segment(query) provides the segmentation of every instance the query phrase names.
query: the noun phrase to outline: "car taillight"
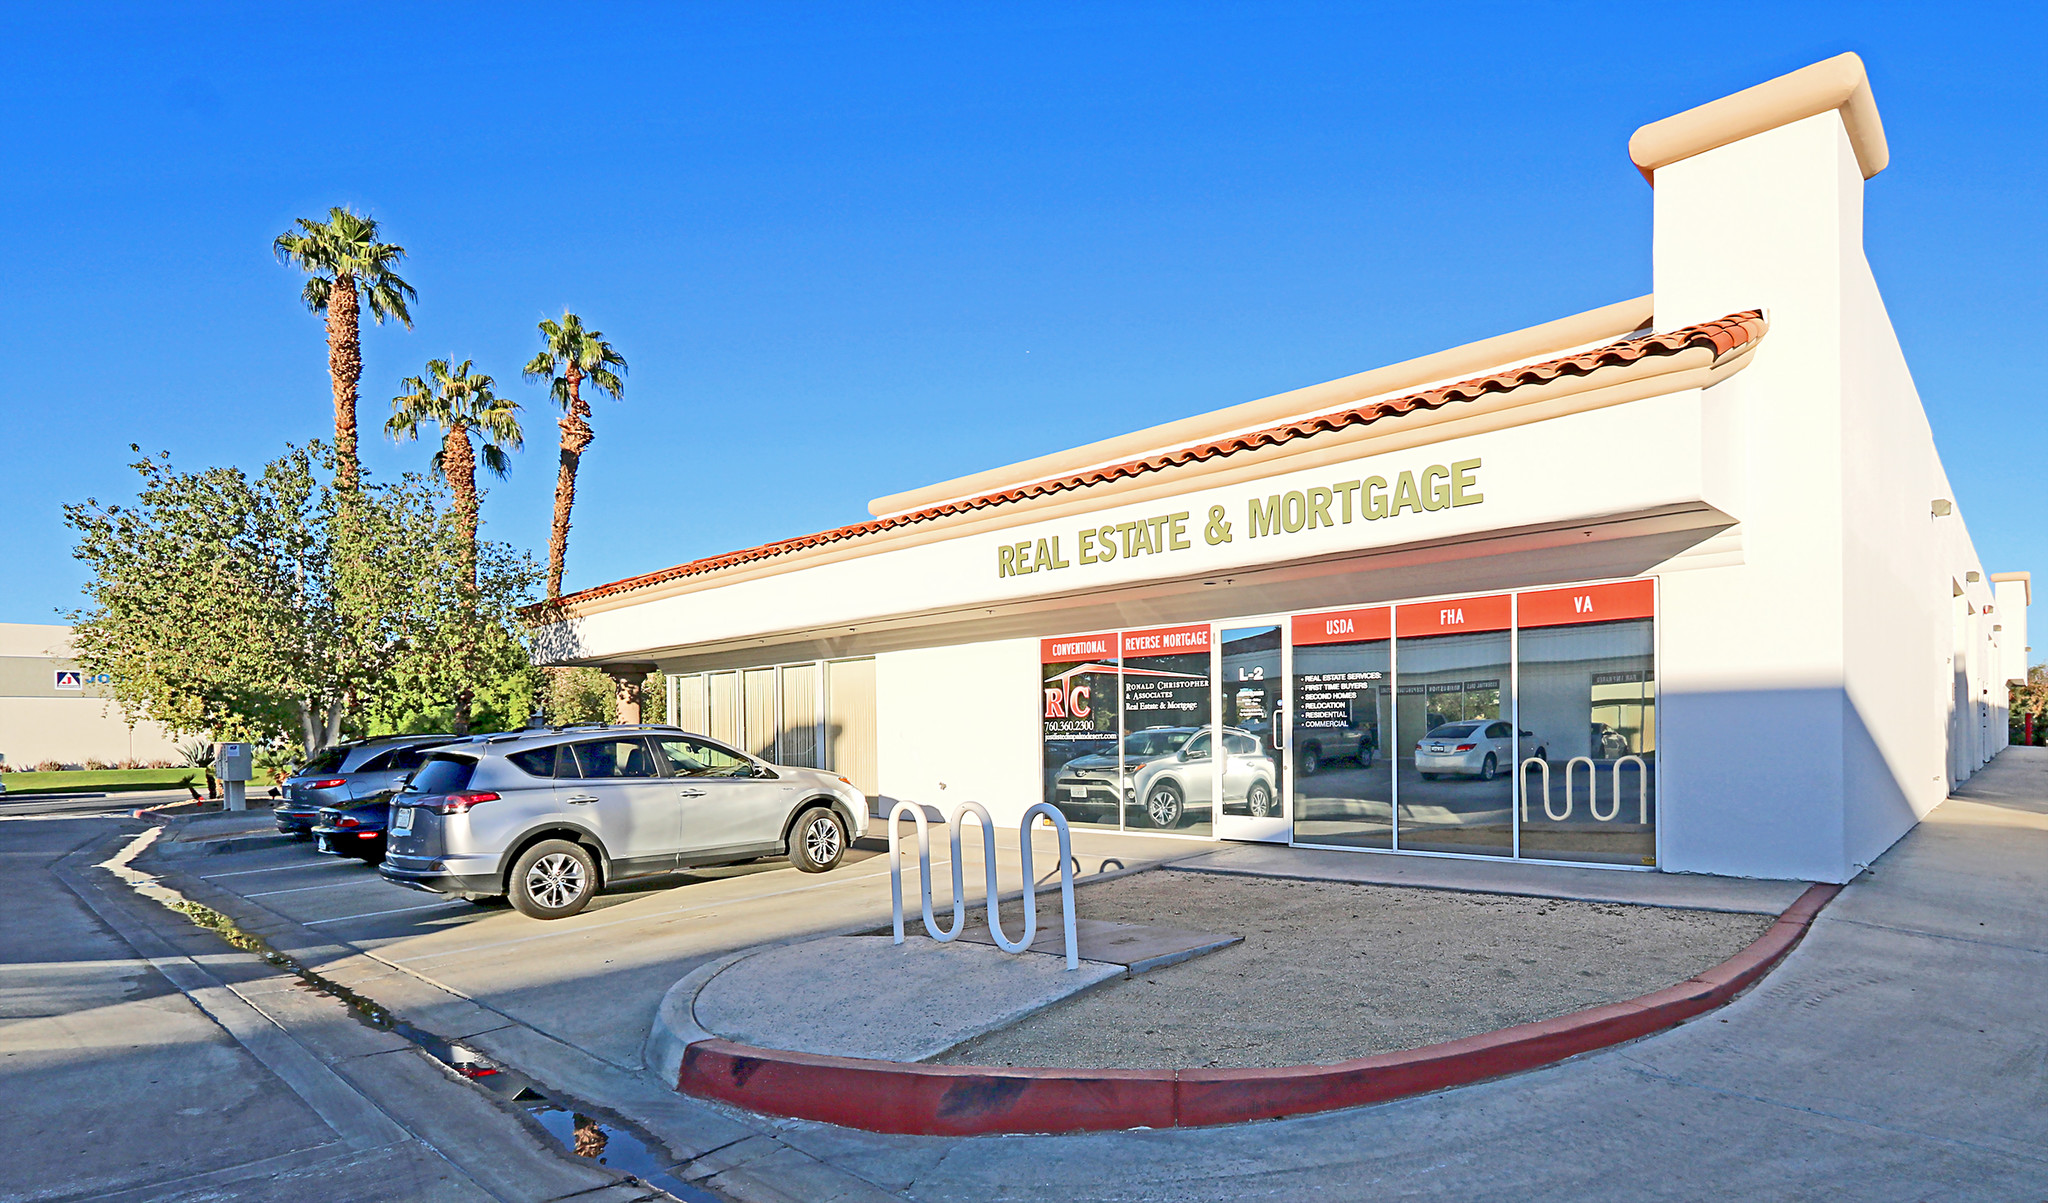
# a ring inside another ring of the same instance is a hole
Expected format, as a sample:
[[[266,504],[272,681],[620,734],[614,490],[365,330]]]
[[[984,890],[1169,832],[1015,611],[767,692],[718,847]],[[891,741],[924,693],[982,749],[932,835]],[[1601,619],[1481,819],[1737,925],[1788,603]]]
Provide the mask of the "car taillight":
[[[359,820],[349,817],[342,817],[337,821],[337,826],[345,828],[352,828],[360,825]]]
[[[436,813],[444,815],[466,813],[473,805],[499,799],[501,794],[482,790],[447,794],[439,803],[428,807]]]
[[[332,778],[309,782],[306,788],[317,789],[325,789],[339,787],[346,784],[346,778]]]
[[[1475,744],[1468,743],[1462,744],[1456,746],[1455,751],[1459,753],[1469,752],[1478,746]]]

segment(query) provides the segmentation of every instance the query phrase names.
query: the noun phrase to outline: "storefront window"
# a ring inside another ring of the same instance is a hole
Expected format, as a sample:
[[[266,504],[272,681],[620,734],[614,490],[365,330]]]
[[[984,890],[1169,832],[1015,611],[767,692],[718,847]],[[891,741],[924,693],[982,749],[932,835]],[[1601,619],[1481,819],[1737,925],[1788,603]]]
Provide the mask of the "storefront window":
[[[1285,737],[1282,631],[1277,624],[1262,624],[1220,632],[1222,725],[1226,756],[1222,763],[1220,805],[1223,814],[1262,818],[1282,816],[1282,788],[1277,749]]]
[[[1122,714],[1125,739],[1121,762],[1125,827],[1205,835],[1212,831],[1217,776],[1211,734],[1210,628],[1203,624],[1126,632],[1122,636],[1123,669]]]
[[[1532,731],[1521,774],[1521,854],[1525,858],[1636,865],[1655,864],[1655,691],[1652,582],[1636,582],[1520,594],[1519,676],[1522,725]]]
[[[1404,605],[1396,608],[1396,712],[1398,820],[1395,846],[1404,850],[1511,856],[1514,850],[1513,808],[1516,731],[1501,709],[1509,681],[1511,602],[1506,595]]]
[[[1119,750],[1118,680],[1119,674],[1118,634],[1111,633],[1041,640],[1043,798],[1061,811],[1072,824],[1118,827],[1122,795]]]
[[[1392,848],[1393,825],[1392,760],[1384,751],[1392,734],[1390,656],[1390,610],[1377,608],[1299,616],[1293,619],[1293,711],[1289,753],[1293,763],[1294,834],[1296,842],[1382,849]]]

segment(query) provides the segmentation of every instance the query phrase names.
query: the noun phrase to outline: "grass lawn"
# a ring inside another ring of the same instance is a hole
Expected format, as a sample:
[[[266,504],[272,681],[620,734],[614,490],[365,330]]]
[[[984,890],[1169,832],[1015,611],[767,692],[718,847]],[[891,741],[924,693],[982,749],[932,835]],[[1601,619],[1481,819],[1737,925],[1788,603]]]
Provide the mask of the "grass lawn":
[[[172,789],[188,782],[204,789],[204,770],[195,768],[155,769],[35,772],[10,772],[0,777],[9,796],[45,793],[142,791]]]

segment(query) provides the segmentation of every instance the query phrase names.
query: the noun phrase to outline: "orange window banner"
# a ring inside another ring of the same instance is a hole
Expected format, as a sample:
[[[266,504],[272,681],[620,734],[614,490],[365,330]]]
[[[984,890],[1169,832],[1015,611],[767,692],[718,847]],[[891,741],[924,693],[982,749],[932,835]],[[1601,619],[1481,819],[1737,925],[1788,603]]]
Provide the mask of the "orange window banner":
[[[1292,618],[1292,636],[1295,646],[1386,640],[1391,633],[1392,611],[1387,606],[1297,615]]]
[[[1211,645],[1211,629],[1206,623],[1123,632],[1121,644],[1122,655],[1128,657],[1155,656],[1206,653]]]
[[[1556,626],[1650,618],[1654,616],[1654,581],[1646,579],[1613,584],[1575,587],[1518,594],[1518,621],[1522,627]]]
[[[1396,607],[1396,628],[1402,638],[1507,630],[1511,623],[1512,610],[1510,594],[1495,595],[1406,604]]]
[[[1041,640],[1041,663],[1050,664],[1099,659],[1114,659],[1120,654],[1118,632],[1098,634],[1056,637]]]

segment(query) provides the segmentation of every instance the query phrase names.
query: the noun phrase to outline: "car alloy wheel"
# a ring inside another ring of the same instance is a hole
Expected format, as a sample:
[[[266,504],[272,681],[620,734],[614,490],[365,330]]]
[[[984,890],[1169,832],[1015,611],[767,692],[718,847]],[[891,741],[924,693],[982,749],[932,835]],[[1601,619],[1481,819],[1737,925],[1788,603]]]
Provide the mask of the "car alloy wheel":
[[[789,860],[798,870],[808,873],[821,873],[833,869],[840,863],[847,846],[847,832],[839,815],[825,806],[817,806],[805,811],[798,819],[791,833],[788,850]]]
[[[581,863],[565,853],[555,853],[540,858],[528,870],[525,880],[526,892],[540,905],[552,911],[567,907],[579,899],[588,886],[588,880]]]
[[[1183,811],[1182,801],[1178,790],[1169,783],[1162,783],[1148,792],[1146,803],[1146,815],[1156,827],[1171,828],[1179,824]]]
[[[1273,796],[1269,788],[1262,782],[1252,784],[1247,796],[1248,809],[1253,817],[1260,818],[1271,817],[1275,810],[1273,803]]]
[[[1317,773],[1321,766],[1321,757],[1319,745],[1311,744],[1303,748],[1298,761],[1298,770],[1302,776],[1311,776]]]
[[[1488,754],[1484,760],[1479,774],[1480,780],[1489,782],[1495,780],[1497,773],[1497,763],[1494,755]]]

